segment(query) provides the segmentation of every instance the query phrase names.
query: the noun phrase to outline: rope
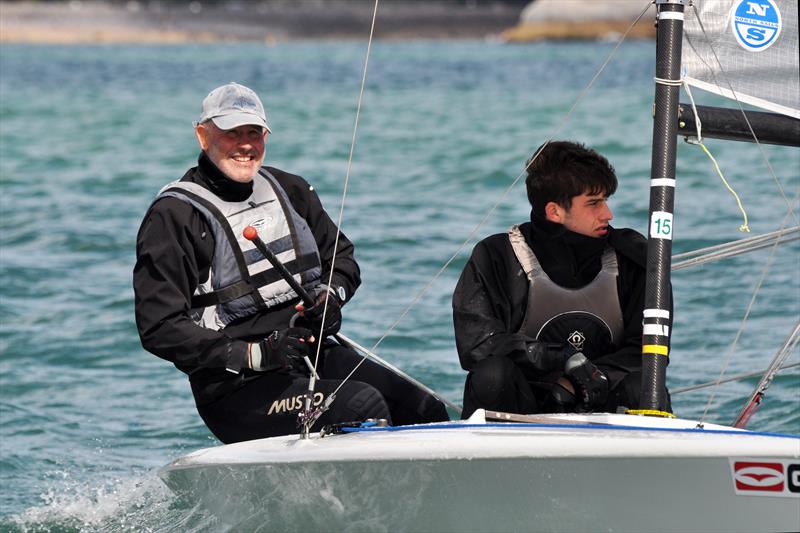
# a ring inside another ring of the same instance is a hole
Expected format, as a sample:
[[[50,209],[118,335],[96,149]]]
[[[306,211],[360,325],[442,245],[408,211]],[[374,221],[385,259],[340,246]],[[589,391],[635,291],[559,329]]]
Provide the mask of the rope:
[[[398,325],[408,313],[422,298],[428,291],[433,284],[457,257],[501,204],[509,193],[526,173],[528,168],[538,158],[538,153],[529,160],[524,168],[503,192],[497,201],[473,229],[462,243],[426,285],[419,291],[398,317],[372,347],[373,352],[383,341]],[[630,32],[648,10],[652,2],[648,1],[646,6],[625,31],[605,60],[586,86],[580,93],[564,117],[556,126],[542,147],[546,147],[549,143],[562,129],[572,114],[618,51]]]
[[[735,191],[729,184],[725,178],[715,158],[702,142],[697,143],[711,160],[716,170],[719,177],[727,189],[734,197],[737,203],[739,209],[743,217],[743,224],[739,227],[739,231],[748,233],[751,231],[748,224],[748,217],[746,212],[738,195]]]
[[[701,122],[690,87],[683,79],[683,84],[690,101],[695,119],[697,133],[697,137],[694,141],[687,138],[687,143],[699,145],[713,163],[719,177],[727,189],[734,197],[737,203],[739,209],[743,217],[743,223],[739,228],[739,232],[750,232],[747,214],[738,195],[735,191],[729,184],[725,178],[715,158],[703,143],[702,140],[701,128],[702,128]]]
[[[486,423],[454,422],[449,424],[439,424],[404,426],[381,426],[375,425],[364,427],[341,427],[342,432],[346,433],[367,432],[410,433],[439,432],[443,430],[458,429],[502,429],[515,428],[536,430],[541,428],[565,430],[575,429],[606,432],[611,431],[644,431],[650,433],[712,434],[719,435],[742,435],[742,429],[708,429],[700,425],[693,427],[677,427],[618,425],[591,422],[585,423],[578,422],[574,423],[522,423],[512,422]],[[774,437],[790,439],[794,441],[800,441],[798,435],[767,432],[750,431],[746,434],[750,437]]]
[[[458,256],[512,190],[538,156],[538,152],[529,160],[524,168],[503,192],[497,201],[473,229],[464,241],[424,287],[419,291],[398,317],[371,348],[374,352],[387,336],[393,332],[402,320],[430,289],[433,284]],[[339,214],[333,259],[334,263],[343,214],[358,126],[378,5],[379,0],[375,0],[375,4],[363,73],[344,187],[342,195],[342,203]],[[632,29],[649,9],[651,1],[647,5],[626,30],[606,59],[544,143],[543,148],[558,134],[614,56]],[[786,221],[791,214],[797,221],[794,211],[785,194],[780,182],[752,128],[738,99],[736,99],[755,142],[781,194],[788,206],[788,213],[778,233],[783,233]],[[744,224],[740,227],[740,231],[749,231],[746,213],[737,194],[727,183],[715,159],[702,143],[698,142],[713,162],[722,181],[734,196],[744,217]],[[772,262],[780,238],[776,238],[770,257],[755,290],[742,322],[747,320],[755,298]],[[676,264],[675,269],[750,251],[750,248],[731,252],[727,255],[720,254],[694,260],[691,264]],[[719,378],[714,384],[723,383],[722,378],[743,329],[742,325],[731,346]],[[366,350],[361,360],[341,383],[330,397],[334,396],[356,371],[367,357]],[[677,80],[655,78],[656,83],[672,86],[678,86],[684,83],[683,79]],[[700,122],[692,99],[698,131],[698,140],[700,140]],[[713,393],[702,417],[705,418],[713,398]],[[713,54],[722,72],[722,67],[712,46]],[[697,17],[703,34],[707,36],[701,20]],[[332,262],[328,286],[332,281],[333,266]],[[320,351],[318,345],[315,363],[316,368]],[[751,250],[763,248],[769,244],[761,244]],[[323,313],[323,322],[327,306],[327,301]],[[795,228],[786,232],[797,231]]]
[[[675,395],[702,389],[719,384],[727,383],[746,379],[758,376],[762,376],[770,371],[772,369],[768,368],[763,370],[749,373],[736,375],[722,380],[707,382],[691,386],[673,389],[670,389],[670,394]],[[778,371],[780,371],[800,366],[800,362],[779,366]]]
[[[761,379],[740,413],[732,424],[736,428],[744,428],[760,404],[767,390],[771,384],[779,370],[783,362],[789,355],[800,340],[800,321],[798,321],[784,344],[778,351],[774,357],[767,371]]]
[[[337,227],[327,285],[331,288],[344,211],[356,142],[361,109],[368,70],[369,59],[373,40],[379,0],[375,0],[361,81],[350,147],[346,169],[346,173],[342,192],[340,209],[337,220]],[[322,343],[322,333],[328,309],[328,299],[326,298],[323,309],[319,335],[314,363],[314,371],[309,379],[309,391],[313,397],[314,383],[314,375],[318,366]],[[344,383],[344,380],[330,396],[328,400],[333,399]],[[307,425],[307,428],[314,424],[312,419]],[[331,402],[326,402],[324,409],[329,406]],[[319,410],[317,417],[323,412]],[[310,402],[307,397],[307,404]]]
[[[340,208],[337,220],[337,227],[328,281],[328,287],[331,287],[342,224],[345,205],[352,166],[352,161],[356,144],[357,134],[365,87],[367,76],[369,59],[373,40],[376,19],[379,0],[375,0],[370,30],[359,93],[353,130],[347,164],[346,169],[346,173],[342,192]],[[320,340],[328,307],[328,301],[326,298],[323,310],[322,320],[322,324],[320,328]],[[318,362],[322,342],[318,342],[315,360],[315,369]]]
[[[732,86],[728,77],[723,68],[712,42],[709,38],[704,26],[702,19],[697,11],[695,5],[691,5],[701,30],[701,31],[707,42],[710,50],[722,75],[728,89],[731,93],[741,112],[744,120],[750,132],[762,158],[778,188],[779,192],[786,203],[788,211],[792,216],[796,225],[800,224],[790,202],[785,193],[780,181],[775,172],[765,151],[763,146],[758,139],[746,114],[743,106]],[[712,76],[716,85],[721,86],[717,79],[714,68],[704,62]]]
[[[656,77],[654,77],[655,83],[668,86],[681,86],[684,82],[683,78],[675,80]]]
[[[534,157],[529,160],[524,168],[503,192],[495,204],[490,208],[486,214],[471,231],[466,238],[451,256],[415,296],[412,300],[403,310],[398,317],[372,346],[369,352],[375,352],[384,339],[393,331],[429,290],[433,284],[457,257],[466,246],[473,238],[527,171],[528,167],[533,163],[538,156],[538,152]],[[580,93],[564,117],[556,126],[544,144],[543,148],[559,133],[574,111],[594,84],[614,56],[633,28],[649,9],[652,2],[648,1],[646,6],[626,30],[587,85]],[[365,352],[361,359],[344,379],[331,396],[334,396],[359,368],[368,357]]]
[[[800,225],[784,230],[779,230],[769,233],[718,245],[707,247],[673,256],[672,270],[674,271],[749,252],[756,251],[775,244],[782,245],[800,239]]]
[[[406,306],[398,317],[375,343],[369,351],[375,352],[377,348],[390,333],[395,330],[401,321],[429,290],[433,284],[457,257],[499,206],[521,178],[539,154],[537,153],[504,191],[496,202],[472,230],[464,241],[429,281],[415,296],[410,303]],[[634,26],[644,15],[650,7],[650,1],[645,8],[623,34],[604,62],[585,88],[581,92],[562,120],[558,124],[543,146],[546,146],[561,129],[611,60]],[[344,379],[334,392],[333,396],[350,379],[367,358],[365,353],[361,360]]]
[[[724,70],[714,47],[711,43],[701,18],[693,4],[694,13],[702,33],[708,43],[719,70],[723,77],[738,106],[763,159],[778,189],[788,208],[780,229],[784,230],[790,217],[794,218],[796,226],[798,222],[791,203],[787,197],[779,180],[765,152],[754,131],[741,103],[731,85],[728,77]],[[721,371],[701,418],[701,422],[705,420],[719,384],[720,383],[729,364],[739,339],[742,334],[757,295],[773,262],[777,245],[777,240],[771,250],[770,255],[764,267],[760,278],[754,288],[753,294],[748,305],[735,337],[725,357]],[[708,66],[716,84],[720,86],[713,69]]]
[[[377,363],[388,368],[399,376],[405,379],[452,409],[460,415],[463,409],[456,404],[448,400],[438,393],[417,380],[413,378],[398,368],[356,342],[344,335],[340,333],[335,336],[343,344],[363,353]]]
[[[760,277],[756,285],[741,322],[734,339],[726,355],[714,389],[713,389],[701,418],[701,423],[704,421],[707,414],[716,394],[716,391],[726,371],[739,340],[743,332],[758,293],[771,267],[774,260],[778,241],[776,240],[775,244],[771,247],[770,254],[765,264]],[[781,231],[783,230],[791,212],[786,215],[781,226]]]
[[[658,410],[644,409],[630,409],[624,412],[629,415],[644,416],[649,416],[665,418],[677,418],[674,414],[667,412]]]

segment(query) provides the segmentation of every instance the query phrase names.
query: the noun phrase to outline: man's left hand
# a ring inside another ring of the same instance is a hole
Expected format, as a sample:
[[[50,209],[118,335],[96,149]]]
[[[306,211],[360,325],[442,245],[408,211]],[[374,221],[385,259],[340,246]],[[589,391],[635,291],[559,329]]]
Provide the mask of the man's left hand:
[[[307,310],[302,303],[295,306],[295,308],[304,319],[309,328],[316,334],[322,329],[321,337],[324,338],[328,336],[335,335],[340,329],[342,320],[341,307],[337,298],[332,295],[330,291],[326,290],[318,295],[314,305]],[[322,321],[324,312],[324,323]]]

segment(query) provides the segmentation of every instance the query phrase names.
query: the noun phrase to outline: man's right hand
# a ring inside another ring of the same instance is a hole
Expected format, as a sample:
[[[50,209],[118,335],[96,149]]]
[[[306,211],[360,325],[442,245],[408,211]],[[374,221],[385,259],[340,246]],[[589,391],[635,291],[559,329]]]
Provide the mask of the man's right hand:
[[[568,359],[565,364],[564,369],[565,374],[574,387],[578,399],[583,409],[588,411],[594,408],[601,407],[605,405],[608,395],[608,390],[609,386],[607,377],[587,358],[581,352],[577,352]]]
[[[314,339],[312,332],[305,328],[294,327],[285,329],[273,331],[270,335],[261,341],[249,345],[248,354],[248,367],[257,371],[266,371],[282,369],[293,369],[308,374],[309,370],[304,358],[308,356],[310,352],[309,345]]]

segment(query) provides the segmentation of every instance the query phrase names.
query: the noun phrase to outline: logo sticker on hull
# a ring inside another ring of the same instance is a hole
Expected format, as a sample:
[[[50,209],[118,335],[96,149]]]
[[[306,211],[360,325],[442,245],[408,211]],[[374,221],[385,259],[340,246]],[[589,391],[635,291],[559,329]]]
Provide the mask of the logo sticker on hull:
[[[760,459],[750,460],[731,460],[732,477],[735,493],[739,495],[760,496],[800,497],[800,463],[783,460],[772,461]]]

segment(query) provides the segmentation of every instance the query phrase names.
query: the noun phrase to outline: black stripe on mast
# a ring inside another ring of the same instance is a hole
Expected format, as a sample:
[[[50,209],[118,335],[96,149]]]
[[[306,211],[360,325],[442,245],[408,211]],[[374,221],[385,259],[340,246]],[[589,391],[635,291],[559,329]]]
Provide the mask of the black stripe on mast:
[[[657,22],[656,74],[652,152],[646,287],[643,323],[642,354],[643,359],[640,409],[658,414],[666,404],[665,389],[670,340],[671,308],[670,272],[671,266],[676,156],[682,42],[685,4],[690,0],[656,0]]]

